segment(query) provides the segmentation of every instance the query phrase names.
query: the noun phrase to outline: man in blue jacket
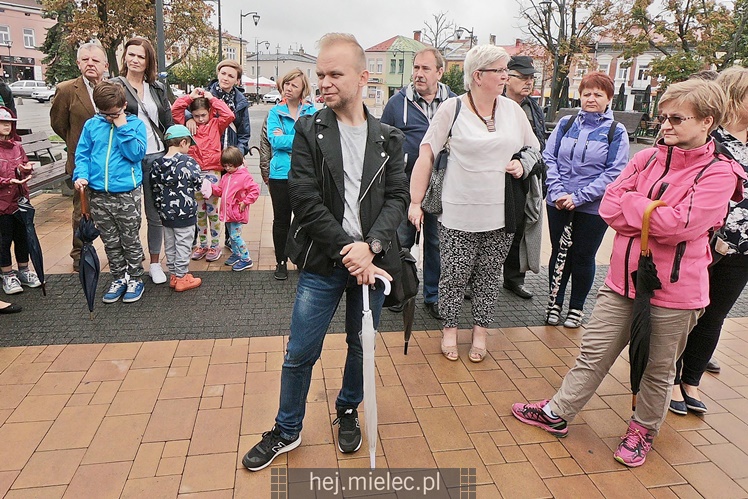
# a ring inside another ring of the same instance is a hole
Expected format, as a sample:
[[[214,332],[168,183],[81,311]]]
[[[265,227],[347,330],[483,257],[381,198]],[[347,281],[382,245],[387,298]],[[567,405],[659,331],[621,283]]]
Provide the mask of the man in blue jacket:
[[[405,139],[403,146],[406,176],[410,179],[415,162],[418,157],[420,144],[438,107],[448,98],[456,96],[448,87],[439,81],[444,73],[444,59],[441,53],[432,46],[417,52],[414,58],[413,81],[389,99],[381,117],[381,122],[396,127],[404,133]],[[424,213],[423,231],[424,239],[423,286],[424,304],[430,315],[437,320],[441,320],[438,307],[438,286],[440,275],[440,260],[437,215]],[[415,242],[416,228],[406,218],[398,229],[399,241],[402,247],[411,248]],[[402,310],[402,304],[389,308],[397,313]]]

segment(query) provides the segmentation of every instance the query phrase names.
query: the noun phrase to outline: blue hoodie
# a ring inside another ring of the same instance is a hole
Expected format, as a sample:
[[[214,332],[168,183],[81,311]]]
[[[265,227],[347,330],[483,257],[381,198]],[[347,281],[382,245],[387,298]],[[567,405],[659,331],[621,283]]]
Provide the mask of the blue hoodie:
[[[270,163],[270,169],[269,178],[279,180],[287,180],[289,174],[291,159],[291,154],[295,133],[295,122],[290,115],[287,103],[284,101],[272,107],[269,112],[267,120],[267,136],[272,149],[272,157]],[[315,114],[316,109],[313,104],[306,102],[302,102],[298,115],[298,117]],[[282,135],[276,135],[272,132],[277,129],[281,129]]]
[[[120,127],[108,122],[106,118],[98,114],[86,121],[76,148],[73,181],[82,178],[87,180],[89,188],[97,192],[119,193],[128,192],[140,186],[142,182],[142,169],[141,162],[146,152],[147,142],[145,124],[136,115],[128,114],[126,123]]]
[[[613,111],[609,109],[602,113],[591,113],[582,111],[578,114],[560,120],[546,143],[542,158],[547,166],[547,204],[554,205],[556,200],[566,194],[572,194],[572,199],[578,211],[590,214],[598,214],[599,205],[608,184],[615,180],[629,161],[629,143],[627,131],[622,123],[617,123],[617,128],[612,142],[608,145],[608,133],[613,120]],[[570,118],[576,121],[562,138],[561,133]]]

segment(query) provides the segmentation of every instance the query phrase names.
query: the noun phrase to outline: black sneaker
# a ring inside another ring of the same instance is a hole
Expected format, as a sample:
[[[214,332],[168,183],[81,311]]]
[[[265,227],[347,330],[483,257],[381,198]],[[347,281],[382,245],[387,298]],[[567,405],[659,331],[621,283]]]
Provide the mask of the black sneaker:
[[[357,451],[361,447],[362,439],[357,410],[352,408],[344,409],[337,409],[337,416],[332,425],[339,424],[338,437],[338,448],[343,453],[352,453]]]
[[[276,263],[276,268],[274,274],[274,278],[277,280],[286,280],[288,277],[287,263],[285,261]]]
[[[246,453],[242,460],[242,464],[250,471],[259,471],[270,465],[276,456],[283,453],[291,451],[300,445],[301,441],[300,435],[294,440],[288,440],[281,437],[279,428],[274,427],[271,431],[263,433],[262,440]]]

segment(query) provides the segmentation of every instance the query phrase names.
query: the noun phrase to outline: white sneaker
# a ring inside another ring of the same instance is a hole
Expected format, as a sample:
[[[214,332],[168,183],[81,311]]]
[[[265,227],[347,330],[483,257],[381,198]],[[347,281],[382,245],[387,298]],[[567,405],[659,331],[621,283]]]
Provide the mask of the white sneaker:
[[[23,289],[19,280],[15,272],[11,270],[11,272],[2,274],[2,284],[3,290],[7,295],[17,294],[23,292]]]
[[[18,278],[21,285],[26,286],[32,288],[36,288],[41,286],[41,282],[35,272],[27,267],[23,269],[19,269],[18,274]]]
[[[156,284],[162,284],[166,282],[167,278],[160,263],[150,263],[149,273],[153,283]]]

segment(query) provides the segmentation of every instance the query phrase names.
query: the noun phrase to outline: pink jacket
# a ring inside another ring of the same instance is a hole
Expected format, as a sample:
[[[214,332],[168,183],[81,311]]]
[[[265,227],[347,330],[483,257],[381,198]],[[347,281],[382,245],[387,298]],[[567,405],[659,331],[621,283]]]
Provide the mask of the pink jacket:
[[[19,185],[11,183],[12,179],[27,177],[30,173],[19,168],[21,164],[26,164],[28,160],[20,141],[8,140],[0,140],[0,215],[13,214],[18,208],[18,199],[23,196],[28,198],[29,194],[28,188],[26,184]]]
[[[219,211],[219,219],[224,222],[235,222],[247,224],[249,219],[249,211],[248,206],[256,201],[260,194],[260,187],[254,180],[252,176],[245,167],[241,167],[233,173],[227,173],[222,176],[218,184],[212,184],[212,194],[222,198]],[[243,201],[247,207],[244,211],[240,211],[240,203]]]
[[[707,268],[711,260],[709,245],[709,230],[722,225],[730,199],[737,201],[742,199],[742,184],[745,174],[741,166],[723,156],[715,156],[715,143],[711,138],[705,145],[691,150],[684,150],[658,143],[657,147],[641,151],[634,156],[616,180],[608,186],[598,213],[616,231],[606,284],[621,295],[634,299],[635,291],[631,273],[637,269],[639,259],[643,211],[653,199],[662,199],[668,205],[656,208],[650,219],[649,245],[663,289],[655,291],[651,303],[656,306],[682,310],[699,309],[709,304],[709,281]]]
[[[228,106],[219,98],[210,99],[210,118],[207,123],[198,126],[196,132],[193,137],[196,144],[190,147],[189,153],[198,163],[203,171],[222,171],[221,161],[222,143],[221,139],[224,132],[233,122],[235,118],[234,114]],[[188,94],[177,99],[172,105],[172,112],[175,123],[185,125],[185,113],[192,101],[192,99]]]

